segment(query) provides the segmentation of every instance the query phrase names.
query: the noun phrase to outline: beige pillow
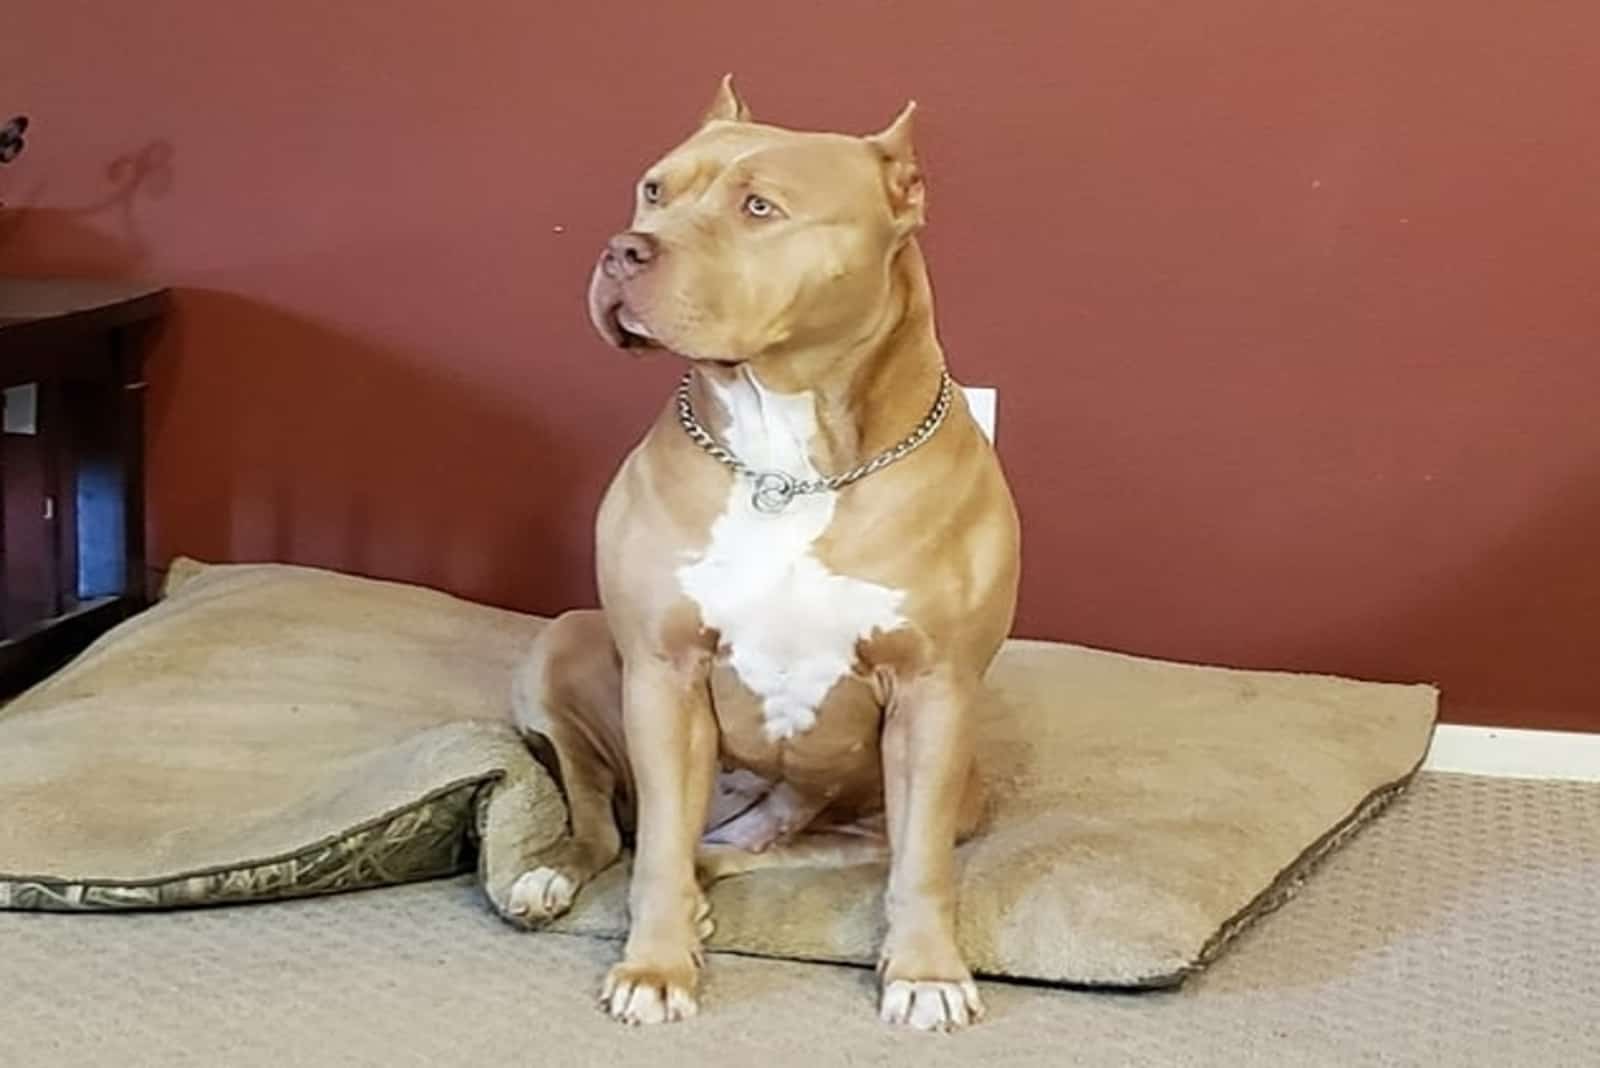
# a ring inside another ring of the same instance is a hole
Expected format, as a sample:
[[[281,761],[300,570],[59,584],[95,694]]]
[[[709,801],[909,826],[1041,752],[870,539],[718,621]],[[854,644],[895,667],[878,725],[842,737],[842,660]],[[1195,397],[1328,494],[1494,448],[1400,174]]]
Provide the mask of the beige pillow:
[[[330,892],[442,875],[478,863],[488,898],[502,914],[508,888],[530,859],[566,831],[561,795],[509,727],[509,674],[543,621],[412,587],[281,565],[207,566],[179,560],[162,603],[111,632],[61,673],[0,710],[0,907],[94,910],[209,904]],[[992,671],[980,754],[994,795],[990,830],[961,849],[961,942],[980,973],[1044,981],[1135,987],[1171,985],[1215,955],[1243,925],[1283,901],[1312,865],[1408,782],[1427,746],[1438,696],[1432,688],[1169,664],[1050,643],[1011,642]],[[712,890],[717,949],[870,965],[881,933],[881,868],[765,871],[726,880]],[[616,938],[625,930],[624,864],[591,885],[556,929]]]

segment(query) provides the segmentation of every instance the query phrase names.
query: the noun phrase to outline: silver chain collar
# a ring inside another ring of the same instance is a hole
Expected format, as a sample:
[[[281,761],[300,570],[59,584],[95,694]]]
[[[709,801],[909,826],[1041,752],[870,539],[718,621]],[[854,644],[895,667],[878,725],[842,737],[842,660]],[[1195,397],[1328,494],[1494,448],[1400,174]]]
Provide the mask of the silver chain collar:
[[[855,482],[903,458],[927,441],[938,429],[948,413],[953,394],[953,382],[947,370],[942,372],[939,393],[927,416],[907,437],[892,447],[849,471],[826,478],[800,480],[778,470],[759,471],[748,466],[718,441],[696,418],[690,397],[693,372],[686,372],[675,393],[679,422],[688,436],[708,454],[736,474],[753,480],[752,505],[759,511],[769,514],[781,513],[795,496],[836,490]]]

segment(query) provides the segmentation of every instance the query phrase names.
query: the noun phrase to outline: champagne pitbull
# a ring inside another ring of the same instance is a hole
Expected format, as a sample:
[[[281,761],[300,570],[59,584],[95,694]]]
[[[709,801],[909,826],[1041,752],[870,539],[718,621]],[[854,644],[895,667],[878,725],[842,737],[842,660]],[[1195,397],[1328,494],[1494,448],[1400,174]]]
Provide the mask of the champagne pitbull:
[[[888,850],[887,933],[880,955],[882,1017],[926,1030],[963,1027],[983,1010],[955,939],[954,843],[976,828],[982,806],[970,732],[981,679],[1013,623],[1019,564],[1018,518],[997,458],[947,377],[916,233],[924,219],[924,183],[911,145],[911,105],[883,133],[864,138],[755,124],[727,78],[698,130],[643,175],[631,228],[611,239],[594,271],[588,300],[596,329],[616,347],[662,347],[690,361],[681,389],[617,472],[597,516],[599,611],[568,613],[546,628],[518,676],[517,722],[559,776],[570,807],[571,834],[516,881],[512,910],[532,924],[565,912],[579,887],[618,857],[623,828],[636,832],[628,940],[600,995],[608,1012],[627,1023],[657,1023],[693,1015],[709,917],[698,879],[791,860],[851,862]]]

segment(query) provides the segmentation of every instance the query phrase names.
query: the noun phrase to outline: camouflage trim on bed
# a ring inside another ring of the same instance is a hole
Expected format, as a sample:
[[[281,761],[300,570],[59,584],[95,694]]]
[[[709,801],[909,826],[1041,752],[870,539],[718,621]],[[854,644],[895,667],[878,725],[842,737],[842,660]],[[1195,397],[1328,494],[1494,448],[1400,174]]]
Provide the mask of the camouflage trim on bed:
[[[0,881],[0,909],[79,912],[177,908],[276,900],[376,887],[457,874],[472,869],[473,812],[481,782],[470,782],[405,808],[332,841],[318,843],[294,854],[239,867],[186,874],[149,883],[79,883],[37,879]]]

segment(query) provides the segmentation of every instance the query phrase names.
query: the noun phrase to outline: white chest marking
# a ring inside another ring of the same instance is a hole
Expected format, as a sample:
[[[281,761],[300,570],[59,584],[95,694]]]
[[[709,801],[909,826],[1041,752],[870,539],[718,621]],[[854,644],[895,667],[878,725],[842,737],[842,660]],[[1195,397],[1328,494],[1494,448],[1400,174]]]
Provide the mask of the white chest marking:
[[[712,525],[708,546],[677,569],[678,586],[699,606],[703,623],[719,632],[732,669],[761,703],[769,740],[787,739],[810,729],[830,688],[853,667],[857,642],[877,630],[888,631],[902,625],[903,591],[831,572],[814,554],[813,546],[832,521],[837,495],[832,492],[798,495],[778,514],[759,513],[751,503],[752,481],[740,477],[734,481],[726,507]],[[807,449],[817,430],[814,403],[809,394],[783,394],[766,390],[747,369],[730,384],[714,384],[713,391],[731,419],[724,443],[752,469],[782,471],[800,480],[819,477]]]

